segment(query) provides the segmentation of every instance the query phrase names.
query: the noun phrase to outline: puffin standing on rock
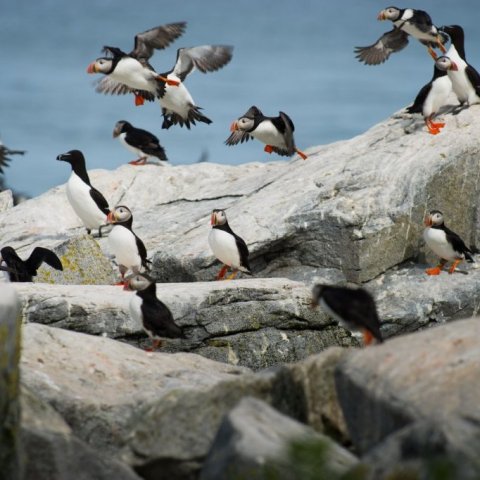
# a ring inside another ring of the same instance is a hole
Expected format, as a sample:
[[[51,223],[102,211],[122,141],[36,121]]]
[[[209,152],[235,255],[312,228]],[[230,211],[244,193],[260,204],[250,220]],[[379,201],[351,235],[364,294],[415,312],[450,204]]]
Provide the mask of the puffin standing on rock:
[[[108,238],[108,243],[110,248],[116,259],[121,276],[121,281],[116,285],[125,285],[125,275],[127,270],[131,270],[134,274],[139,274],[142,268],[148,270],[147,251],[143,242],[132,230],[133,216],[129,208],[125,206],[116,206],[109,214],[107,218],[108,223],[114,224]]]
[[[283,112],[279,112],[279,116],[275,117],[266,117],[256,106],[252,106],[244,115],[233,122],[230,128],[231,134],[224,143],[230,146],[245,142],[252,138],[256,138],[266,145],[264,151],[268,153],[274,152],[282,156],[291,156],[297,153],[303,160],[307,159],[307,155],[296,148],[293,135],[295,127],[292,121],[288,115]]]
[[[5,246],[0,251],[0,270],[7,271],[10,282],[33,282],[33,277],[37,275],[37,271],[40,266],[44,262],[53,268],[62,271],[63,267],[61,262],[57,255],[51,250],[41,247],[35,247],[27,260],[22,260],[11,246]]]
[[[351,288],[317,284],[313,287],[311,304],[313,308],[319,305],[332,317],[338,321],[341,326],[354,333],[361,332],[365,345],[369,345],[375,340],[379,343],[383,341],[380,329],[380,322],[378,316],[374,299],[367,291],[361,288]]]
[[[251,270],[249,264],[249,253],[248,248],[244,240],[233,232],[228,223],[225,211],[221,209],[213,209],[211,216],[211,222],[212,228],[209,234],[208,241],[211,249],[216,258],[224,264],[216,278],[218,280],[223,279],[229,267],[233,269],[232,274],[226,279],[230,280],[235,278],[239,271],[246,273],[251,274]]]
[[[105,224],[106,220],[106,216],[110,213],[108,202],[101,193],[92,186],[86,168],[85,159],[81,151],[77,150],[72,150],[68,152],[57,156],[57,160],[66,162],[70,164],[72,168],[72,173],[67,183],[66,188],[67,197],[74,211],[84,224],[89,235],[92,229],[98,229],[101,238],[101,226]]]
[[[467,247],[462,239],[454,232],[445,226],[442,212],[433,209],[425,218],[424,223],[426,227],[423,234],[424,240],[434,253],[440,257],[440,262],[438,266],[426,270],[427,275],[439,275],[447,262],[451,261],[452,264],[449,270],[449,274],[453,274],[458,264],[465,260],[474,264],[475,261],[472,256],[472,251]]]
[[[443,43],[447,40],[435,25],[433,25],[431,18],[427,12],[410,8],[402,9],[392,6],[381,11],[378,15],[377,20],[389,20],[393,22],[394,28],[390,31],[385,33],[372,45],[365,47],[355,47],[356,58],[360,61],[368,65],[377,65],[386,61],[392,53],[400,51],[408,45],[408,36],[411,35],[427,47],[429,54],[435,59],[438,57],[432,48],[438,47],[443,53],[447,53]]]
[[[174,321],[172,314],[166,305],[157,298],[156,293],[156,285],[154,280],[144,274],[137,274],[130,277],[125,284],[124,289],[136,291],[136,295],[132,297],[129,306],[130,313],[133,319],[141,323],[145,331],[152,340],[152,347],[145,350],[152,351],[161,346],[161,340],[165,338],[185,338],[183,330]]]
[[[140,157],[136,160],[130,161],[130,165],[144,165],[147,161],[149,157],[155,157],[162,161],[168,161],[164,148],[160,144],[158,138],[154,135],[147,131],[142,129],[136,128],[126,121],[122,120],[116,123],[113,133],[113,137],[117,139],[128,149]]]

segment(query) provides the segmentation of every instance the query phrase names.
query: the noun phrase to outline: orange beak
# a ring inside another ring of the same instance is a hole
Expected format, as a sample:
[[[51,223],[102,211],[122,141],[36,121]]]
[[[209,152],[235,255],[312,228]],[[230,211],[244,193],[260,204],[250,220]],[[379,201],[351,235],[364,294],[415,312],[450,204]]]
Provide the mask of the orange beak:
[[[427,227],[431,227],[432,225],[432,220],[430,215],[427,215],[424,220],[424,225]]]
[[[382,21],[385,20],[385,14],[383,10],[378,14],[377,19],[378,20]]]
[[[237,130],[238,130],[238,126],[237,121],[236,121],[232,122],[232,123],[230,127],[230,131],[233,132]]]
[[[87,68],[87,73],[92,74],[97,73],[96,69],[95,62],[93,62],[89,64]]]
[[[450,70],[454,71],[458,71],[458,67],[456,63],[452,61],[451,62]]]
[[[123,290],[128,291],[132,290],[131,289],[129,283],[130,282],[126,282],[123,287]]]
[[[216,215],[217,214],[213,213],[211,215],[211,220],[210,222],[212,226],[216,225]]]
[[[114,214],[113,212],[109,212],[107,216],[107,223],[115,223],[115,219]]]

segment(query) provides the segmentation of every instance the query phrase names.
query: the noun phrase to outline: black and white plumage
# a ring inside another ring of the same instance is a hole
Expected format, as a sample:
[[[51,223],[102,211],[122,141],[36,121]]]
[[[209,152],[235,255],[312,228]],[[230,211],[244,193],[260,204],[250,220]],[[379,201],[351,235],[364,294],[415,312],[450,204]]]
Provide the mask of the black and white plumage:
[[[221,209],[213,209],[211,216],[211,228],[208,239],[209,244],[212,251],[216,258],[221,261],[224,265],[217,276],[217,280],[222,279],[225,275],[229,267],[233,270],[232,274],[227,279],[233,279],[239,271],[250,274],[249,255],[248,247],[243,239],[234,233],[228,223],[225,211]]]
[[[113,137],[119,139],[120,143],[126,147],[129,150],[136,154],[139,158],[128,163],[135,165],[144,165],[147,161],[149,157],[154,157],[161,161],[168,161],[164,148],[161,146],[157,137],[151,133],[145,130],[137,128],[126,121],[122,120],[116,123],[113,133]]]
[[[282,156],[291,156],[298,153],[301,158],[306,159],[307,155],[296,148],[293,134],[295,129],[293,122],[288,115],[283,112],[279,112],[279,116],[275,117],[266,117],[256,106],[252,106],[244,115],[232,123],[230,129],[232,133],[224,143],[230,146],[245,142],[252,138],[255,138],[265,144],[264,150],[269,153],[274,152]]]
[[[146,350],[151,351],[159,347],[162,339],[167,338],[185,338],[183,330],[174,321],[172,313],[166,305],[157,298],[156,293],[156,285],[153,279],[144,274],[137,274],[130,277],[127,281],[124,288],[128,290],[136,291],[136,295],[132,297],[129,306],[130,313],[133,319],[141,323],[145,331],[153,341],[152,348]]]
[[[135,36],[134,49],[128,54],[116,47],[104,46],[102,50],[110,56],[100,57],[88,65],[86,73],[102,73],[106,76],[98,84],[96,90],[103,93],[118,94],[135,93],[137,105],[143,104],[144,99],[153,101],[155,97],[156,85],[156,79],[158,75],[148,61],[153,54],[155,49],[164,49],[184,33],[186,22],[178,22],[152,28]]]
[[[41,247],[35,247],[28,259],[22,260],[11,246],[5,246],[0,251],[0,270],[7,272],[10,282],[33,282],[33,277],[37,275],[37,271],[41,264],[45,262],[54,269],[62,271],[63,267],[61,262],[57,255],[51,250]]]
[[[460,262],[464,260],[471,262],[475,261],[472,256],[472,252],[464,243],[460,236],[445,226],[442,212],[433,209],[425,218],[424,223],[426,227],[423,234],[424,239],[426,243],[433,252],[440,257],[440,264],[436,267],[427,269],[426,272],[429,275],[438,275],[448,261],[453,262],[448,273],[453,273]]]
[[[405,110],[409,113],[421,113],[428,129],[431,134],[436,134],[440,133],[440,129],[444,127],[446,123],[440,122],[433,122],[433,119],[441,108],[447,101],[452,89],[452,83],[446,72],[441,70],[434,66],[434,72],[431,81],[422,88],[417,95],[412,105]]]
[[[77,215],[82,221],[86,228],[89,235],[92,229],[98,229],[101,237],[100,226],[105,224],[106,218],[110,211],[108,203],[104,196],[96,189],[91,184],[86,168],[85,159],[83,153],[78,150],[71,150],[71,151],[58,155],[56,160],[68,162],[72,168],[72,173],[67,183],[66,188],[67,197],[73,209]]]
[[[390,55],[403,49],[408,45],[409,36],[414,37],[427,47],[430,54],[433,58],[437,58],[433,48],[438,47],[444,53],[447,51],[443,45],[446,39],[432,22],[431,18],[427,12],[410,8],[402,9],[395,7],[388,7],[380,12],[377,18],[379,20],[391,20],[395,27],[390,31],[385,33],[373,44],[366,47],[355,47],[356,58],[360,61],[368,65],[377,65],[386,61]]]
[[[10,156],[13,155],[24,155],[26,151],[18,150],[13,150],[4,145],[1,141],[0,144],[0,174],[4,173],[3,170],[11,160]]]
[[[340,325],[354,333],[361,332],[366,345],[371,344],[374,339],[378,342],[383,342],[375,301],[370,293],[361,288],[352,288],[318,284],[313,287],[312,294],[312,306],[320,305],[329,315],[339,322]]]
[[[132,230],[133,218],[132,213],[128,207],[120,205],[114,208],[109,214],[107,218],[108,223],[112,223],[114,226],[108,236],[108,242],[109,248],[114,255],[121,275],[121,280],[120,285],[124,285],[124,280],[126,272],[130,270],[135,274],[140,273],[142,269],[148,270],[147,250],[143,242]]]

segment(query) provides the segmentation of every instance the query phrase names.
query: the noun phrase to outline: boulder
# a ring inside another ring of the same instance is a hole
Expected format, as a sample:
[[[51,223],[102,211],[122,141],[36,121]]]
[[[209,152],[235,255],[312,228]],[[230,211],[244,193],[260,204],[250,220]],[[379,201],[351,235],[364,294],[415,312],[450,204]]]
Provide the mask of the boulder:
[[[0,471],[3,477],[13,480],[22,480],[22,473],[20,436],[19,365],[21,328],[20,305],[16,292],[10,285],[0,284]]]
[[[302,442],[322,442],[326,451],[324,462],[320,467],[322,472],[337,476],[351,469],[357,462],[354,456],[327,437],[317,433],[309,427],[283,415],[261,400],[247,397],[226,415],[221,424],[215,439],[201,471],[200,480],[229,480],[235,478],[289,480],[296,477],[291,475],[296,466],[291,464],[290,451],[292,444]]]

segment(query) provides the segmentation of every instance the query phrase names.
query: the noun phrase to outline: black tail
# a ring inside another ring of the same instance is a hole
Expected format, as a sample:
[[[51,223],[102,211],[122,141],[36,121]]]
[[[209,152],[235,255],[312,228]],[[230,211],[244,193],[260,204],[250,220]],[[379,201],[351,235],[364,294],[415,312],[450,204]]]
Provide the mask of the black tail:
[[[196,125],[196,121],[202,122],[208,124],[213,122],[207,117],[200,113],[201,108],[195,105],[191,105],[187,118],[184,118],[176,113],[163,113],[164,119],[162,126],[162,129],[167,129],[173,125],[180,125],[180,127],[186,126],[189,130],[191,125]]]

